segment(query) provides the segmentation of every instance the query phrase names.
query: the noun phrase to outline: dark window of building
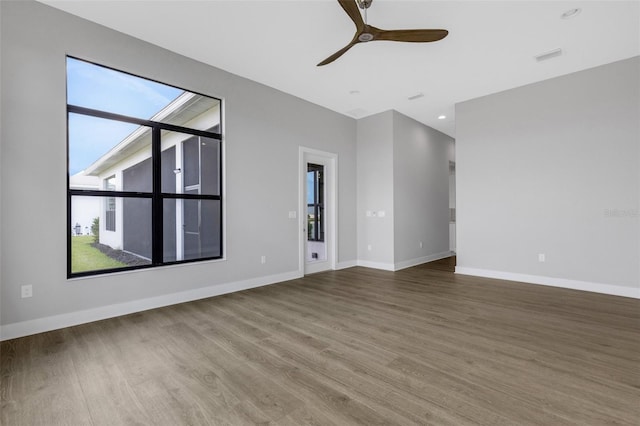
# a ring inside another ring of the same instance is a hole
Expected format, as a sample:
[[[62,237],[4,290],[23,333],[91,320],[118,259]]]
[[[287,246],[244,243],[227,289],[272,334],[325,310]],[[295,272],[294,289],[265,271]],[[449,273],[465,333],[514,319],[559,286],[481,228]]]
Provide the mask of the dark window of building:
[[[178,263],[222,258],[222,152],[220,100],[215,98],[187,91],[73,58],[67,57],[68,166],[68,221],[78,225],[88,223],[92,230],[86,234],[72,232],[68,238],[68,276],[77,276]]]

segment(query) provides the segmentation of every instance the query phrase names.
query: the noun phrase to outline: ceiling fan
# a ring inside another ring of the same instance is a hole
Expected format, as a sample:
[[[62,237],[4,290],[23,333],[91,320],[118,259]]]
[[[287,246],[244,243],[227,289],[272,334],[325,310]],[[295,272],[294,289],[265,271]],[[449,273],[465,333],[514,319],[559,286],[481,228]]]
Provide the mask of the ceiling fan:
[[[356,27],[356,32],[350,43],[346,46],[321,62],[316,66],[322,66],[330,63],[334,61],[356,44],[361,43],[380,40],[406,42],[431,42],[440,40],[447,36],[448,31],[441,29],[416,29],[394,30],[383,30],[367,24],[367,10],[371,5],[373,0],[338,0],[339,3],[354,23]],[[365,19],[363,19],[358,8],[364,9]]]

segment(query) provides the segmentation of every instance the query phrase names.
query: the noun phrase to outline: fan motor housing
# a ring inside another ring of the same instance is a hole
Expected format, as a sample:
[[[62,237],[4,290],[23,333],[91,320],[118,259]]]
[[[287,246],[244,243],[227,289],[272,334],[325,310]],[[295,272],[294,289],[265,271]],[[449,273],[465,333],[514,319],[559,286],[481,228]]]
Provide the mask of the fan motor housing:
[[[367,42],[373,40],[374,36],[372,34],[368,33],[364,32],[366,33],[363,33],[358,36],[358,40],[362,42]]]

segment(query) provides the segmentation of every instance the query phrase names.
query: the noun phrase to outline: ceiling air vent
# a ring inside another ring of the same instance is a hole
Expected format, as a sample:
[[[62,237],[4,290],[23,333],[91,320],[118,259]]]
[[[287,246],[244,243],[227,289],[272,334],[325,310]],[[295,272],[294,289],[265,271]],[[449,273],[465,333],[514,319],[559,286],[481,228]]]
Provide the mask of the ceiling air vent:
[[[563,52],[561,48],[557,48],[557,49],[542,53],[533,57],[539,62],[554,58],[560,56],[564,53]]]

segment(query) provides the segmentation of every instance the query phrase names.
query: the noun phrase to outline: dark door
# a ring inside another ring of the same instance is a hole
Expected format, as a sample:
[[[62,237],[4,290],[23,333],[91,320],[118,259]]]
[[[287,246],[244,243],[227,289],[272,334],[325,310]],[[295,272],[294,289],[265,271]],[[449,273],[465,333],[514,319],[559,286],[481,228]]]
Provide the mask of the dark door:
[[[220,202],[216,200],[193,200],[185,199],[183,203],[184,260],[219,256],[221,251],[220,243]],[[184,187],[182,192],[189,194],[219,195],[220,189],[218,163],[219,165],[220,147],[218,141],[201,137],[191,137],[183,142]]]

